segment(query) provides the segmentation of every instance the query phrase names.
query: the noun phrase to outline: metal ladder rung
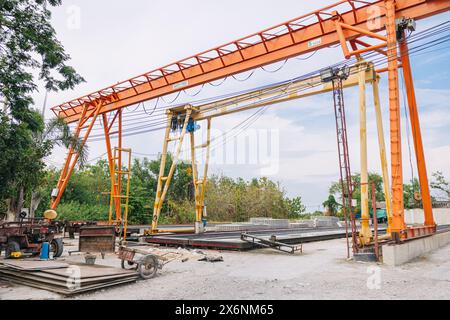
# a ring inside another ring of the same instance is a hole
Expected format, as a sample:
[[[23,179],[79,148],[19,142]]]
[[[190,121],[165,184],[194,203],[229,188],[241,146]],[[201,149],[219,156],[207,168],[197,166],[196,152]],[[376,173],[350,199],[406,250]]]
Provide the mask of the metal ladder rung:
[[[127,174],[125,175],[129,175],[132,173],[128,171],[115,171],[115,173],[124,175]]]
[[[128,198],[128,196],[120,195],[112,195],[113,198]]]
[[[204,143],[204,144],[196,146],[195,149],[203,149],[209,147],[210,143]]]
[[[181,139],[181,137],[175,137],[173,138],[168,138],[167,141],[170,142],[176,141]]]

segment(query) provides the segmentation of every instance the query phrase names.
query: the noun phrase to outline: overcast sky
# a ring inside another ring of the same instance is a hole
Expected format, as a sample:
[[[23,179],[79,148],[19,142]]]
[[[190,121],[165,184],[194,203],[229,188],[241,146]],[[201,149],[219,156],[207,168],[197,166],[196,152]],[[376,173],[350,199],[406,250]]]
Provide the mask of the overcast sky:
[[[87,0],[71,1],[66,0],[62,6],[54,9],[52,22],[63,45],[72,58],[70,63],[87,81],[74,90],[50,94],[48,98],[46,116],[51,117],[50,107],[67,101],[219,45],[304,14],[335,1],[263,0],[230,0],[226,1],[192,0],[152,1],[138,0],[126,1]],[[280,169],[268,177],[280,182],[290,196],[301,196],[310,211],[316,210],[325,199],[331,182],[338,180],[338,164],[334,114],[331,93],[273,106],[247,129],[278,132]],[[448,51],[438,51],[431,55],[422,55],[412,58],[429,174],[440,169],[450,178],[450,114],[448,110],[448,102],[450,97]],[[322,50],[308,60],[290,59],[280,71],[273,73],[258,69],[245,83],[230,78],[218,87],[206,85],[196,98],[189,96],[198,92],[198,87],[181,94],[176,103],[184,102],[221,95],[289,79],[343,60],[340,48]],[[359,168],[359,134],[358,97],[356,89],[349,89],[345,92],[348,120],[352,172],[357,172]],[[142,158],[146,153],[151,159],[162,150],[162,131],[124,138],[124,145],[133,149],[135,156]],[[210,173],[248,179],[262,176],[266,164],[238,164],[212,165]],[[368,122],[369,170],[380,172],[379,159],[372,99],[368,93]],[[212,122],[215,129],[227,131],[255,113],[250,111],[216,119]],[[405,181],[411,178],[405,120],[403,120],[403,148]],[[388,144],[388,100],[386,94],[386,74],[381,79],[381,86],[386,138]],[[105,153],[104,142],[91,142],[89,159],[94,159]],[[418,23],[419,30],[450,19],[448,13]],[[48,159],[49,165],[60,166],[64,159],[64,151],[57,150]],[[43,89],[34,96],[37,106],[42,106],[45,93]],[[269,71],[276,71],[282,64],[276,64],[265,68]],[[235,77],[244,80],[249,73]],[[154,106],[154,101],[147,103],[147,108]],[[141,114],[143,120],[152,118]],[[132,106],[127,112],[134,111]],[[130,120],[129,127],[134,126]]]

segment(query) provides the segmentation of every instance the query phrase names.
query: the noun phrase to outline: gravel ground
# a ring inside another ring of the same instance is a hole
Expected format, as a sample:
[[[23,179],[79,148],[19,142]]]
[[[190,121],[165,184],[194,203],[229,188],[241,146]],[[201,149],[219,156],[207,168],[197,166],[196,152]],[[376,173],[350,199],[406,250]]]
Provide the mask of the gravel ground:
[[[187,262],[175,261],[165,266],[154,279],[102,290],[70,298],[49,292],[8,283],[0,280],[0,299],[119,299],[197,299],[201,300],[216,299],[246,300],[251,299],[269,300],[274,299],[431,299],[450,299],[450,246],[445,247],[427,256],[400,267],[391,267],[369,263],[359,263],[345,260],[346,252],[345,239],[305,244],[303,254],[288,255],[265,249],[248,252],[228,252],[204,251],[213,254],[219,254],[224,257],[224,262],[198,262],[194,253]],[[119,260],[113,255],[108,255],[104,261],[100,259],[99,264],[113,265],[119,267]],[[72,256],[66,260],[82,261],[83,256]]]

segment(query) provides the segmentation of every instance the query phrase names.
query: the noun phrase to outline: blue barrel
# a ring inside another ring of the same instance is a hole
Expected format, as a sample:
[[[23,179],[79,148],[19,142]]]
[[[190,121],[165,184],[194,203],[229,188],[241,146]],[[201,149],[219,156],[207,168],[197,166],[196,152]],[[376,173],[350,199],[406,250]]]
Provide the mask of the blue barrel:
[[[44,242],[41,247],[40,258],[42,260],[49,260],[49,258],[50,246],[48,242]]]

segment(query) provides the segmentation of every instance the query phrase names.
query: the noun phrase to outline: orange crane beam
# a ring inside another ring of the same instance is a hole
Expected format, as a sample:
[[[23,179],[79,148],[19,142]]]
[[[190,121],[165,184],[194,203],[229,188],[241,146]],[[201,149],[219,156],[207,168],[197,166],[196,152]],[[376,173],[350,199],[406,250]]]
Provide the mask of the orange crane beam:
[[[384,0],[379,1],[369,0],[344,0],[337,3],[270,28],[179,61],[68,102],[56,106],[51,109],[57,116],[62,117],[69,123],[77,122],[82,115],[84,107],[88,105],[88,111],[95,108],[101,103],[100,114],[106,113],[196,86],[262,66],[341,43],[333,18],[332,11],[343,12],[339,14],[341,21],[355,30],[347,30],[346,37],[347,41],[360,36],[358,29],[366,29],[373,33],[384,30],[386,22],[386,9]],[[396,0],[396,17],[405,16],[418,20],[449,10],[450,0]]]

